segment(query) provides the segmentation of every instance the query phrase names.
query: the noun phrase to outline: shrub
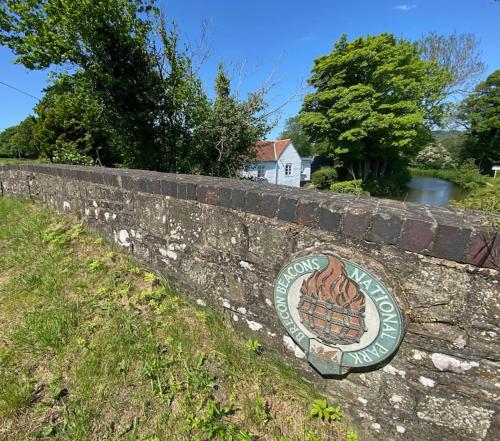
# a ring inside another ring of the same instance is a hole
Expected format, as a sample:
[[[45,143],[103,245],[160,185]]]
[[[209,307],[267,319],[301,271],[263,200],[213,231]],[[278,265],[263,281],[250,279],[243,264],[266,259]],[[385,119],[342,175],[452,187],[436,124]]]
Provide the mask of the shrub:
[[[316,189],[328,189],[337,179],[337,170],[333,167],[328,166],[320,169],[316,171],[312,174],[312,181]]]
[[[348,181],[336,182],[330,185],[330,189],[335,192],[340,193],[351,193],[359,195],[371,195],[368,191],[363,190],[362,185],[362,180],[352,180]]]
[[[448,150],[440,142],[430,144],[420,151],[414,161],[415,165],[421,167],[425,168],[440,169],[449,167],[452,165],[453,161],[452,157]]]
[[[403,167],[387,175],[383,178],[375,179],[370,179],[363,181],[363,189],[367,191],[374,196],[393,196],[404,195],[406,191],[406,184],[411,180],[411,175],[409,171],[406,167]]]

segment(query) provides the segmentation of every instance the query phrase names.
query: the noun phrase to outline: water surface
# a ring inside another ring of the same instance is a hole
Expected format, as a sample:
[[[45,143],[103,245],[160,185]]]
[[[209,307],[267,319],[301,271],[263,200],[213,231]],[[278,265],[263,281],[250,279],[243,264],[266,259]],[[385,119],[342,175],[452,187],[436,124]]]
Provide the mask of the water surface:
[[[451,182],[437,178],[427,177],[413,177],[411,181],[407,184],[408,192],[402,199],[410,202],[414,202],[424,204],[447,206],[450,200],[459,200],[465,198],[465,192],[461,187]]]

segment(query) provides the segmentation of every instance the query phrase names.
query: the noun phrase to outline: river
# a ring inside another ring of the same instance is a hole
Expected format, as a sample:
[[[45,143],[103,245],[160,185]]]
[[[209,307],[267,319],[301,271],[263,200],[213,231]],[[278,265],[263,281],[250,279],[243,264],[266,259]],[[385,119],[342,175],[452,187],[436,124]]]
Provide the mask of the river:
[[[465,192],[461,187],[451,182],[437,178],[427,177],[413,177],[407,185],[408,191],[406,195],[396,199],[425,204],[447,206],[450,200],[459,200],[465,198]]]

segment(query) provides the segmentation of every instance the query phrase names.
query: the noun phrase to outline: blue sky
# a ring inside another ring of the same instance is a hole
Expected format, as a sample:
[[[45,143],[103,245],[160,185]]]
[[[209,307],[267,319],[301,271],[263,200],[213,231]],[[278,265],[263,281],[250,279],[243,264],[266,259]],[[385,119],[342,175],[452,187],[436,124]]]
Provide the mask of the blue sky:
[[[496,3],[491,0],[416,0],[412,1],[384,0],[255,0],[251,1],[233,0],[160,0],[161,5],[170,20],[176,20],[182,37],[194,43],[199,39],[202,22],[207,22],[211,56],[199,71],[208,90],[212,91],[212,83],[218,62],[224,62],[242,94],[260,87],[272,74],[274,86],[267,97],[272,109],[286,103],[277,116],[281,119],[269,138],[278,136],[286,117],[295,115],[300,108],[301,98],[314,58],[329,52],[341,33],[347,33],[349,39],[363,35],[390,32],[409,39],[416,39],[425,32],[434,31],[442,34],[472,32],[480,39],[483,59],[487,65],[485,76],[500,67],[500,2]],[[42,96],[48,72],[30,71],[14,63],[14,55],[6,48],[0,46],[0,80],[37,97]],[[0,130],[19,122],[31,112],[36,100],[0,84]],[[243,64],[243,75],[238,74]]]

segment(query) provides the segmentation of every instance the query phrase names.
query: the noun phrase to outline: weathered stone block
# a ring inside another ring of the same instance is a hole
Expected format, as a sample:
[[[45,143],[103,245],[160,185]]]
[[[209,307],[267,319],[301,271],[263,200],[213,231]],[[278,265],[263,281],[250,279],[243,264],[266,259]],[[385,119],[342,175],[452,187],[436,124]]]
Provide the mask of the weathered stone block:
[[[401,237],[399,244],[402,249],[418,253],[424,254],[428,253],[434,236],[435,225],[430,221],[411,219],[405,219]]]
[[[262,195],[262,199],[261,210],[260,214],[266,217],[273,218],[277,217],[279,208],[279,194],[275,194],[267,192]]]
[[[279,200],[279,208],[277,216],[279,219],[291,222],[294,222],[296,218],[296,208],[297,200],[293,198],[285,196],[281,196]]]
[[[318,222],[318,215],[319,207],[317,202],[310,202],[303,200],[299,200],[297,207],[296,220],[299,224],[304,225],[309,227],[313,227],[317,226]]]
[[[474,232],[469,243],[466,261],[474,265],[482,267],[488,267],[498,269],[500,268],[500,237],[496,231],[484,229]]]
[[[372,226],[368,236],[368,240],[380,243],[393,244],[397,244],[399,241],[403,221],[401,215],[388,212],[383,212],[382,210],[373,216],[372,221]]]
[[[371,220],[372,216],[371,211],[367,211],[364,207],[354,206],[356,207],[349,208],[345,211],[342,223],[342,231],[345,235],[359,239],[364,239],[367,235]]]
[[[471,234],[471,230],[466,228],[444,225],[438,225],[434,245],[432,251],[432,255],[442,258],[456,261],[463,262],[465,258],[466,248]]]

